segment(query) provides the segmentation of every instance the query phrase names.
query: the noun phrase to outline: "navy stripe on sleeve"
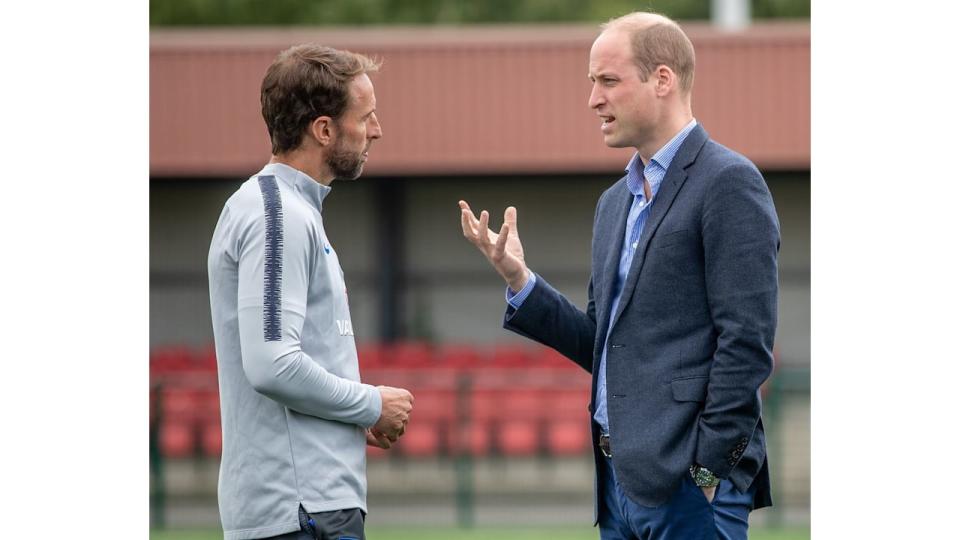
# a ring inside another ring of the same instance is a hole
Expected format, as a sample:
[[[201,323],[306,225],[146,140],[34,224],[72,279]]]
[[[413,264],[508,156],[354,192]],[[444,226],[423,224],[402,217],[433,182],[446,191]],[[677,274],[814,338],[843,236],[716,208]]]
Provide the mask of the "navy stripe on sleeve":
[[[265,341],[280,341],[282,260],[283,256],[283,220],[282,205],[279,189],[274,176],[260,176],[258,180],[263,200],[265,224],[264,269],[263,333]]]

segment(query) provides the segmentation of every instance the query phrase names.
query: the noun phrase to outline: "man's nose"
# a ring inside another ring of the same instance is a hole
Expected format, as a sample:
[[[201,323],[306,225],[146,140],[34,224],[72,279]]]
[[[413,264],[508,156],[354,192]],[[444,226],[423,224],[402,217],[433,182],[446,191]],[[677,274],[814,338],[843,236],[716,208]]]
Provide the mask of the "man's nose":
[[[591,90],[591,92],[588,101],[588,106],[590,109],[594,109],[600,106],[604,101],[602,96],[596,85],[594,85]]]
[[[375,115],[371,115],[372,124],[371,129],[368,134],[370,139],[378,139],[382,137],[382,129],[380,124],[378,120]]]

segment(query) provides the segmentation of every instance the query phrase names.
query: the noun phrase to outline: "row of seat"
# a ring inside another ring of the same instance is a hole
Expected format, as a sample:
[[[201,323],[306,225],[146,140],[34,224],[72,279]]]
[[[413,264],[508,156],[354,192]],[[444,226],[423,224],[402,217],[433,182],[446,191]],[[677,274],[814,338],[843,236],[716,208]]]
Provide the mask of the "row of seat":
[[[585,414],[582,418],[537,422],[522,420],[492,422],[486,421],[471,421],[464,424],[417,420],[410,423],[404,435],[390,451],[368,446],[368,456],[372,459],[383,459],[393,457],[448,457],[465,454],[477,457],[498,455],[511,457],[540,455],[567,456],[583,454],[589,447],[589,427]],[[219,457],[222,450],[222,440],[219,420],[195,423],[172,420],[162,422],[154,433],[160,454],[167,458],[183,458],[203,456]]]
[[[358,354],[361,370],[387,368],[439,368],[457,370],[471,370],[495,368],[520,368],[543,367],[574,370],[579,369],[575,364],[549,347],[504,344],[488,347],[465,344],[452,344],[434,345],[423,342],[398,342],[390,344],[368,343],[358,345]],[[195,348],[180,346],[155,348],[150,355],[151,374],[155,376],[193,372],[216,372],[216,356],[214,346]]]
[[[563,456],[580,455],[587,451],[590,445],[589,424],[585,413],[576,418],[539,421],[527,419],[488,421],[474,419],[465,423],[413,420],[394,448],[387,450],[369,447],[368,454],[372,459],[385,458],[394,455],[417,457],[468,455],[479,457],[497,455],[516,457],[540,455]]]
[[[467,419],[486,421],[514,418],[545,420],[575,416],[585,412],[588,398],[589,385],[577,384],[563,387],[522,384],[512,381],[500,387],[472,386],[463,388],[423,387],[408,384],[402,385],[413,393],[415,401],[414,413],[418,419],[433,421],[463,421]],[[183,384],[165,383],[154,388],[152,416],[167,419],[190,422],[198,422],[219,418],[219,399],[215,378],[202,385],[193,383]]]
[[[553,370],[531,369],[522,375],[515,370],[488,371],[478,378],[440,376],[434,369],[415,369],[398,372],[391,370],[369,370],[366,382],[390,384],[410,389],[416,399],[409,428],[392,454],[419,456],[469,454],[480,456],[495,454],[512,455],[532,455],[540,453],[567,455],[584,451],[589,445],[586,404],[589,400],[589,376]],[[194,376],[167,379],[153,388],[151,414],[160,451],[167,457],[186,457],[196,455],[218,456],[221,450],[219,397],[214,373],[202,378]],[[378,458],[376,449],[370,455]]]

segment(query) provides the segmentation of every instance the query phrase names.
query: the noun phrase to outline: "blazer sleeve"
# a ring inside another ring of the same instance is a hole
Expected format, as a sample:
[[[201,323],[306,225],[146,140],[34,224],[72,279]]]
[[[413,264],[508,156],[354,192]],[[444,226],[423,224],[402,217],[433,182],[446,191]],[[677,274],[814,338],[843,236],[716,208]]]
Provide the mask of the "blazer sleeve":
[[[759,387],[772,371],[774,338],[777,321],[779,226],[771,195],[759,171],[750,164],[737,163],[722,170],[718,175],[710,196],[705,200],[702,215],[702,234],[704,251],[705,281],[708,305],[718,336],[710,372],[706,401],[700,418],[696,461],[721,477],[726,477],[736,465],[753,436],[759,421],[761,410]]]
[[[588,289],[588,304],[586,312],[583,312],[552,287],[545,279],[538,275],[535,286],[520,308],[516,309],[508,305],[503,324],[504,328],[553,348],[576,363],[588,372],[592,372],[594,345],[596,330],[596,320],[592,277]]]

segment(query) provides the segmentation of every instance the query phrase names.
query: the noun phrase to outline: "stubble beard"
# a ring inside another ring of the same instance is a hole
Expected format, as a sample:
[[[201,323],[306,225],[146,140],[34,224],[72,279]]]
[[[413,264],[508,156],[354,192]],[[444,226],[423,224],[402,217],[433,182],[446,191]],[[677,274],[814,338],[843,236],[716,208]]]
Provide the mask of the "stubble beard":
[[[345,148],[341,142],[338,142],[332,149],[330,154],[327,159],[327,165],[333,174],[335,179],[344,180],[355,180],[361,175],[363,168],[364,162],[362,158],[363,152],[355,153]]]

